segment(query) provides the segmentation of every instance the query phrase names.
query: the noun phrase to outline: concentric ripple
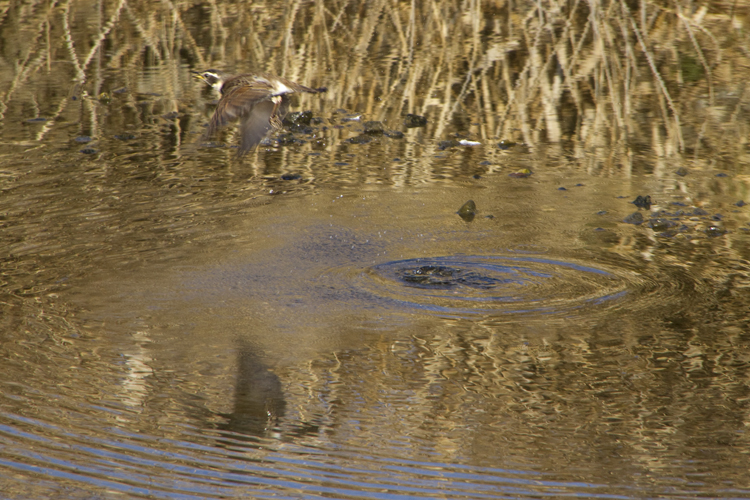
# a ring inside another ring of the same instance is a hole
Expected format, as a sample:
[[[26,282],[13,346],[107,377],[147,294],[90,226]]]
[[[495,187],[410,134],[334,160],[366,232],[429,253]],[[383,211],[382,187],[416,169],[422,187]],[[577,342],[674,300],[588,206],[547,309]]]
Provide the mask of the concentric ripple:
[[[427,310],[438,314],[455,315],[525,313],[560,313],[585,306],[619,302],[628,292],[628,279],[615,272],[578,263],[527,256],[458,256],[408,259],[388,262],[370,267],[363,272],[361,286],[387,302],[394,302],[403,307]]]

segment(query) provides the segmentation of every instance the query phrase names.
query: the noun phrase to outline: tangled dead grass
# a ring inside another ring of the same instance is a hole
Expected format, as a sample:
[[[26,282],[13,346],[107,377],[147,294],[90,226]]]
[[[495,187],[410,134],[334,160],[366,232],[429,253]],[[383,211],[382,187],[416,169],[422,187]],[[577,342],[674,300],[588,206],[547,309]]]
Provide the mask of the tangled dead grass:
[[[585,150],[602,147],[650,148],[659,154],[718,155],[744,159],[747,136],[750,36],[750,7],[729,1],[703,5],[685,0],[621,1],[591,0],[498,1],[415,1],[378,0],[362,3],[348,1],[222,2],[115,0],[102,2],[41,0],[6,4],[0,18],[4,52],[0,61],[0,124],[6,127],[30,106],[51,119],[37,138],[45,136],[68,105],[71,92],[59,92],[60,83],[95,94],[123,86],[143,92],[159,92],[178,110],[191,90],[187,69],[217,66],[239,71],[259,69],[330,89],[326,107],[359,111],[371,119],[397,121],[406,113],[426,114],[433,125],[425,133],[435,141],[456,133],[483,140],[510,139],[530,144],[566,143]],[[92,107],[81,111],[94,126],[100,121]],[[37,91],[23,93],[26,84]],[[137,109],[135,97],[127,105]]]

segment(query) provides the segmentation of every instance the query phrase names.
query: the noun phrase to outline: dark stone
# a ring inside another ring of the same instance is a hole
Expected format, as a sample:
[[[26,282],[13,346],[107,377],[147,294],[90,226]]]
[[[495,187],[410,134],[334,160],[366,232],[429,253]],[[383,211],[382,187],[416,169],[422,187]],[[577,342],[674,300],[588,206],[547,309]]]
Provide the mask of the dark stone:
[[[286,115],[282,122],[283,126],[306,126],[310,125],[313,117],[312,111],[307,111],[295,112],[291,112]]]
[[[644,196],[646,197],[638,195],[636,199],[632,202],[636,207],[646,209],[646,210],[650,209],[652,202],[650,195]]]
[[[726,234],[726,230],[725,229],[718,226],[709,226],[705,231],[708,237],[717,237]]]
[[[746,205],[746,203],[742,200],[740,200],[735,203],[735,205],[738,207],[742,207]]]
[[[659,232],[655,235],[658,237],[665,238],[671,238],[675,236],[677,232],[673,231],[664,231],[663,232]]]
[[[438,144],[438,148],[439,150],[443,150],[454,147],[458,146],[461,144],[456,140],[443,140],[445,141],[440,141]]]
[[[688,174],[688,170],[686,168],[682,167],[681,167],[677,169],[675,173],[679,176],[685,176]]]
[[[427,119],[423,116],[418,115],[414,114],[407,114],[404,121],[404,125],[408,128],[423,127],[427,125]]]
[[[364,134],[358,136],[350,138],[344,141],[344,143],[355,144],[365,144],[370,142],[373,140],[372,137]]]
[[[87,143],[91,141],[93,139],[89,136],[79,136],[75,138],[75,141],[79,143]]]
[[[674,222],[667,219],[659,218],[649,220],[648,226],[653,230],[657,232],[662,232],[677,226],[677,223]]]
[[[299,174],[295,173],[286,173],[288,174],[283,174],[281,175],[281,179],[286,181],[295,180],[301,179],[303,177]]]
[[[477,210],[475,202],[473,200],[469,200],[461,206],[457,213],[463,219],[468,222],[470,222],[474,219]]]
[[[80,150],[81,153],[86,154],[95,154],[97,151],[94,149],[90,148],[87,148]]]
[[[364,133],[372,135],[382,135],[384,132],[384,128],[382,122],[376,121],[368,121],[364,123]]]
[[[384,134],[386,137],[394,139],[400,139],[404,138],[404,136],[403,132],[397,131],[385,131]]]
[[[507,150],[511,148],[516,145],[516,142],[514,142],[506,140],[501,140],[497,145],[498,148],[502,150]]]
[[[293,134],[288,132],[289,133],[283,133],[278,135],[277,142],[282,145],[287,145],[297,143],[305,143],[297,138]]]
[[[634,212],[623,219],[623,222],[630,224],[638,225],[642,224],[644,220],[642,214],[639,212]]]
[[[691,215],[696,216],[703,216],[708,215],[708,212],[700,208],[695,208],[692,213]]]

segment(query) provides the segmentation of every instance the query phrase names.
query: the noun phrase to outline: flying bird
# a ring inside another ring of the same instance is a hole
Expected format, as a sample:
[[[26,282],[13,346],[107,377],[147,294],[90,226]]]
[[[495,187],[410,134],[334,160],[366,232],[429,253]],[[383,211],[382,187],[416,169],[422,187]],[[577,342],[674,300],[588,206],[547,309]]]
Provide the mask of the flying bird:
[[[240,157],[261,142],[272,129],[280,129],[282,120],[288,111],[291,94],[302,92],[316,94],[327,91],[325,87],[315,88],[307,87],[283,78],[265,73],[243,74],[229,77],[218,70],[210,69],[202,72],[192,72],[197,79],[201,80],[219,92],[221,96],[215,111],[208,125],[207,136],[211,137],[220,129],[231,122],[239,120],[241,141],[238,153]]]

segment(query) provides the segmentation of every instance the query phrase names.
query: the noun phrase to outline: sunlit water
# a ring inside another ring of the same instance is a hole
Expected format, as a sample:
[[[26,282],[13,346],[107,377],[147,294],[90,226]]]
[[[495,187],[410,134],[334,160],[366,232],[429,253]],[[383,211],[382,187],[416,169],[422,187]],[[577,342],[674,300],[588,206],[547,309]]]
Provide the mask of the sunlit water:
[[[47,86],[31,81],[5,96],[0,164],[0,498],[557,498],[750,497],[750,293],[747,175],[692,164],[687,155],[668,160],[652,151],[585,150],[577,144],[500,147],[497,140],[442,144],[420,128],[405,128],[402,115],[384,119],[388,134],[363,137],[361,112],[334,108],[336,75],[327,74],[333,94],[317,102],[321,121],[280,141],[278,134],[242,160],[235,158],[231,132],[215,144],[202,139],[205,99],[182,66],[174,83],[160,70],[139,72],[136,91],[119,71],[103,72],[114,91],[104,102],[81,97],[66,81]],[[454,121],[430,121],[427,130],[473,122],[474,116],[458,110]],[[368,64],[401,65],[402,59],[378,52]],[[56,123],[32,119],[60,102]],[[36,108],[17,104],[46,91],[52,94]],[[96,137],[88,137],[86,120],[103,122]],[[471,218],[457,212],[470,199],[477,205]],[[653,206],[639,209],[631,201],[649,194]],[[161,93],[181,95],[176,113]],[[635,212],[644,216],[641,225],[624,221]]]
[[[611,181],[594,178],[567,194],[547,180],[512,179],[500,171],[461,186],[430,184],[400,188],[307,187],[239,202],[196,203],[189,216],[178,215],[179,193],[115,212],[74,207],[56,217],[57,194],[73,188],[74,180],[17,187],[50,194],[35,208],[62,229],[56,244],[40,234],[37,251],[17,243],[16,275],[6,266],[6,286],[16,288],[4,304],[2,435],[3,482],[8,496],[128,495],[158,498],[267,497],[397,498],[538,496],[633,497],[668,495],[745,496],[747,434],[744,407],[748,350],[743,318],[717,317],[739,313],[728,290],[714,290],[704,277],[667,256],[688,244],[677,237],[654,239],[653,230],[619,223],[633,209]],[[611,245],[613,233],[653,242],[639,251]],[[693,240],[688,251],[720,241],[700,233],[695,220],[685,234]],[[66,218],[98,220],[98,231],[64,230]],[[455,211],[471,197],[480,211],[472,222],[463,221]],[[746,278],[744,263],[717,254],[716,266],[734,266],[736,281]],[[6,234],[44,222],[43,215],[6,226]],[[122,198],[143,196],[123,180],[118,189]],[[528,191],[524,202],[510,198],[519,185]],[[118,241],[113,228],[131,237]]]

